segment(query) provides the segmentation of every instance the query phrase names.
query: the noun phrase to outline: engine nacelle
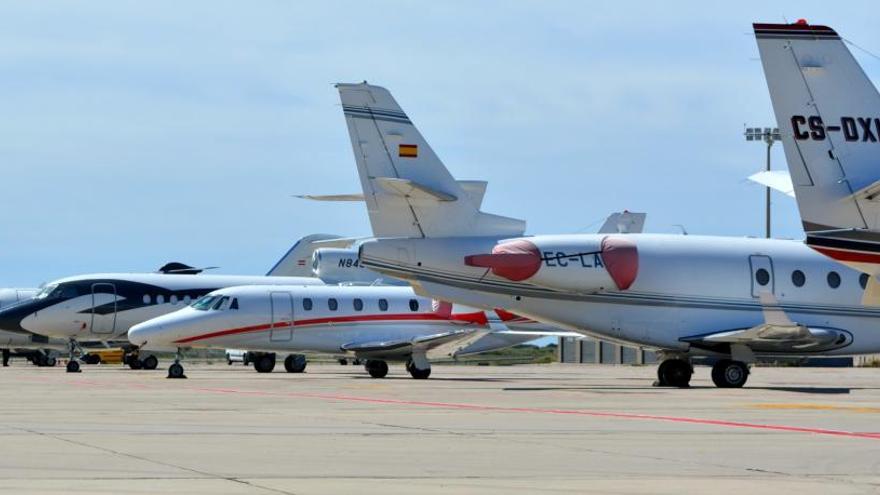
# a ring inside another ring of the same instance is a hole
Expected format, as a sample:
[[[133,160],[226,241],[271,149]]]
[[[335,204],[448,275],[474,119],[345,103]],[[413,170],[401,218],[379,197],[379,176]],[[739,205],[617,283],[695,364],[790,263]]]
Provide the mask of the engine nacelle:
[[[379,280],[385,285],[403,285],[404,282],[390,278],[379,273],[363,267],[360,263],[357,249],[327,248],[321,248],[314,251],[312,258],[312,272],[325,283],[332,284],[348,283],[363,284],[371,284]]]
[[[465,264],[469,266],[489,268],[494,275],[513,281],[521,281],[553,289],[583,292],[594,292],[602,290],[628,290],[638,275],[638,251],[634,241],[623,235],[589,235],[585,236],[540,236],[504,241],[495,246],[490,253],[465,256]]]

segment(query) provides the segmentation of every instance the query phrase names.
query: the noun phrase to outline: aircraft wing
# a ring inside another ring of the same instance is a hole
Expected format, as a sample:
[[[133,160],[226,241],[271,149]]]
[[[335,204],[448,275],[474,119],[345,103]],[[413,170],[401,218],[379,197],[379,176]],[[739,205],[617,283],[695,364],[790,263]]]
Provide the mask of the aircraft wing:
[[[795,197],[794,188],[789,171],[762,171],[749,176],[748,180],[775,190],[791,197]]]
[[[399,340],[355,342],[343,345],[341,349],[346,352],[350,352],[361,358],[388,359],[400,359],[415,353],[423,352],[431,358],[451,356],[459,349],[468,345],[485,334],[487,330],[480,330],[472,328],[466,328],[430,335],[419,336],[408,340],[404,339]]]
[[[749,328],[736,329],[682,338],[681,340],[699,348],[722,351],[729,349],[733,346],[742,346],[756,353],[775,353],[806,354],[845,347],[852,342],[852,335],[845,330],[822,327],[810,327],[793,322],[772,295],[764,293],[760,298],[763,308],[764,322]]]

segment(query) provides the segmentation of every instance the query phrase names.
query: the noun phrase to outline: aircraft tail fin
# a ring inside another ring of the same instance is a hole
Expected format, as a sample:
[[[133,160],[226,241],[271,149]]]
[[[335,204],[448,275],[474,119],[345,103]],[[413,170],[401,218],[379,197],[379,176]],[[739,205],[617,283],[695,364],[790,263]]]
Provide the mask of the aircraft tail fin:
[[[341,239],[341,236],[326,234],[312,234],[299,239],[272,268],[268,271],[267,276],[311,277],[315,276],[312,271],[312,255],[314,251],[323,246],[318,242],[336,239]]]
[[[799,21],[793,24],[754,24],[754,30],[798,205],[808,244],[831,257],[863,269],[862,263],[880,263],[880,156],[880,95],[837,33],[831,28]]]
[[[337,84],[374,236],[382,237],[520,236],[525,231],[525,221],[485,213],[479,210],[485,183],[456,181],[387,89],[365,83],[357,84]]]

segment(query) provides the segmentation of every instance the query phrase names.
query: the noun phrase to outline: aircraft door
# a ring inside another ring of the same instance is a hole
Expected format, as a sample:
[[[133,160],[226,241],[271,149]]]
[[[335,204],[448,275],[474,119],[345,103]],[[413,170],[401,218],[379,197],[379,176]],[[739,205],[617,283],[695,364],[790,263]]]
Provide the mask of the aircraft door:
[[[775,291],[775,280],[772,260],[769,256],[761,255],[751,255],[749,259],[751,274],[751,291],[752,297],[758,298],[762,293],[768,293],[773,294]]]
[[[97,283],[91,285],[92,305],[91,332],[95,334],[108,335],[113,334],[115,330],[117,307],[117,295],[115,285],[110,283]]]
[[[275,342],[281,342],[290,341],[292,337],[294,319],[293,300],[291,294],[284,292],[270,292],[270,301],[271,321],[272,327],[270,331],[270,341]]]

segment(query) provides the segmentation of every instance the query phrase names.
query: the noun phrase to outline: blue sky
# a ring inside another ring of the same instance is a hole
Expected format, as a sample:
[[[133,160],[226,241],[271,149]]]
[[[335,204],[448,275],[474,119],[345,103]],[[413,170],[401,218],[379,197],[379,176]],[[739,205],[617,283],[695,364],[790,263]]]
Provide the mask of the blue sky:
[[[763,234],[763,190],[742,179],[763,166],[763,148],[742,138],[743,124],[771,124],[772,113],[750,28],[751,21],[808,20],[833,26],[856,44],[880,54],[879,13],[872,2],[781,2],[549,2],[137,2],[108,2],[4,1],[0,7],[0,144],[3,226],[0,230],[0,286],[30,286],[67,275],[100,271],[150,271],[173,259],[200,266],[219,265],[224,273],[264,273],[299,236],[319,232],[366,236],[370,230],[362,205],[310,203],[292,198],[291,194],[357,192],[359,184],[333,82],[366,80],[389,88],[456,177],[490,180],[484,210],[528,220],[530,233],[590,232],[612,210],[648,211],[648,231],[675,232],[681,223],[692,233],[742,236]],[[776,234],[801,238],[794,202],[774,195]],[[880,61],[856,50],[869,77],[880,78]],[[781,148],[774,153],[775,166],[784,166]]]

